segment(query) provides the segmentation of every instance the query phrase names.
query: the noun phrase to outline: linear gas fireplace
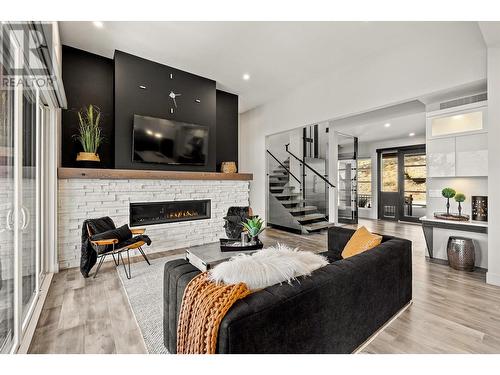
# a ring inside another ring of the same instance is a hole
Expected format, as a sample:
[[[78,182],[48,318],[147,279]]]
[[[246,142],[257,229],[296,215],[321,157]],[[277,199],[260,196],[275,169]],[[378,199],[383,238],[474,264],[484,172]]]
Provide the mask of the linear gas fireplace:
[[[130,227],[168,223],[196,220],[207,219],[211,217],[211,200],[190,200],[188,201],[149,202],[141,203],[130,203]]]

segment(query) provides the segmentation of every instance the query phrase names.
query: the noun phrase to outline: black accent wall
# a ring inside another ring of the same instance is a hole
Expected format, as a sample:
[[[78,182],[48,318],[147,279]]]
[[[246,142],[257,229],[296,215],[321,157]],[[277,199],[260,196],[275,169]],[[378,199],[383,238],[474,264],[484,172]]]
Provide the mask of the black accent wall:
[[[98,151],[101,161],[99,168],[114,168],[114,119],[113,96],[113,60],[71,47],[63,46],[62,51],[62,76],[69,108],[62,111],[61,151],[61,163],[63,167],[81,167],[75,160],[78,152],[82,151],[81,145],[72,136],[78,132],[78,120],[77,113],[79,109],[90,104],[97,105],[102,111],[101,121],[102,131],[105,138],[105,143],[101,145]]]
[[[177,170],[190,171],[219,171],[221,161],[238,161],[238,96],[216,89],[215,81],[208,79],[116,50],[113,60],[71,47],[63,46],[63,80],[68,102],[68,110],[64,110],[62,116],[62,167],[82,167],[75,160],[77,154],[82,148],[72,139],[78,128],[77,110],[86,105],[94,104],[100,107],[103,112],[102,128],[107,141],[100,146],[99,153],[101,159],[100,168]],[[162,118],[203,125],[209,128],[208,160],[206,166],[168,165],[133,163],[132,158],[133,114]],[[172,90],[183,95],[177,98],[178,107],[176,109],[168,95]],[[174,108],[174,113],[170,113],[170,108]],[[142,90],[139,86],[147,87]]]
[[[114,59],[115,79],[115,144],[121,146],[115,148],[115,168],[120,169],[151,169],[197,171],[214,171],[216,167],[216,85],[215,81],[198,76],[116,50]],[[133,118],[135,114],[203,125],[209,127],[208,156],[207,165],[203,166],[149,164],[132,162]],[[171,90],[182,95],[177,98],[177,109],[168,95]],[[170,113],[172,107],[175,113]],[[139,87],[146,86],[145,90]]]
[[[216,140],[216,147],[217,151],[216,156],[216,161],[217,169],[219,172],[222,161],[238,161],[238,97],[239,96],[218,90],[216,92],[216,122],[218,130]]]

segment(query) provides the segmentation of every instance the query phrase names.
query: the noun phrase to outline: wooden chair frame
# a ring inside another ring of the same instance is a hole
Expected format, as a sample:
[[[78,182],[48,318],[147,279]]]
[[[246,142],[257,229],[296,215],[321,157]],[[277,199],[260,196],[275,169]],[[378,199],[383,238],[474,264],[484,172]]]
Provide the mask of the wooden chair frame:
[[[87,230],[89,237],[90,242],[96,250],[98,257],[99,261],[93,278],[97,278],[96,277],[105,259],[108,255],[112,256],[116,267],[118,267],[121,260],[127,279],[131,279],[130,256],[129,251],[137,248],[147,263],[151,266],[151,264],[144,251],[141,247],[146,243],[143,241],[139,241],[135,243],[125,247],[119,248],[115,248],[115,245],[120,241],[117,239],[91,240],[90,239],[93,234],[90,229],[87,223]],[[98,249],[99,246],[106,246],[108,245],[112,245],[112,250],[105,253],[99,254]],[[136,229],[131,229],[132,235],[140,235],[145,233],[146,228],[134,228]],[[126,251],[127,253],[127,267],[125,264],[122,253]],[[128,265],[128,271],[126,270]],[[114,256],[117,255],[117,258]]]

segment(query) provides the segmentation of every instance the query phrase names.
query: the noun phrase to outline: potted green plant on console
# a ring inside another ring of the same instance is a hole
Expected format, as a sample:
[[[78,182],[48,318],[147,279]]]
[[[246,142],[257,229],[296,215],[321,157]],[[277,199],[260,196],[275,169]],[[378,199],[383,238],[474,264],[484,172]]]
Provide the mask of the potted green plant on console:
[[[243,227],[247,230],[248,235],[252,241],[259,242],[258,235],[264,230],[263,225],[263,220],[256,216],[253,217],[246,220],[246,222],[242,223]]]
[[[454,189],[450,188],[447,187],[447,188],[442,189],[442,196],[447,199],[446,208],[446,216],[450,216],[450,211],[449,213],[450,205],[450,199],[454,197],[456,193],[456,192]]]
[[[96,106],[91,104],[79,110],[78,115],[79,124],[78,133],[74,135],[75,139],[81,144],[83,151],[78,153],[76,159],[77,161],[86,163],[88,165],[94,165],[101,161],[97,152],[104,139],[101,132],[100,122],[101,118],[101,110]]]

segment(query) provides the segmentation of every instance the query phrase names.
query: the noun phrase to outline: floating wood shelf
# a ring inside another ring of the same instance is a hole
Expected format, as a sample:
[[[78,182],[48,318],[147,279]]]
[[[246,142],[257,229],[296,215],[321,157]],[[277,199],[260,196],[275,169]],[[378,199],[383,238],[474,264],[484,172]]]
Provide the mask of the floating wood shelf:
[[[58,168],[58,179],[140,179],[175,180],[234,180],[249,181],[253,179],[253,174],[249,173],[230,173],[208,172],[167,171],[149,170],[131,170],[109,169],[63,168]]]

